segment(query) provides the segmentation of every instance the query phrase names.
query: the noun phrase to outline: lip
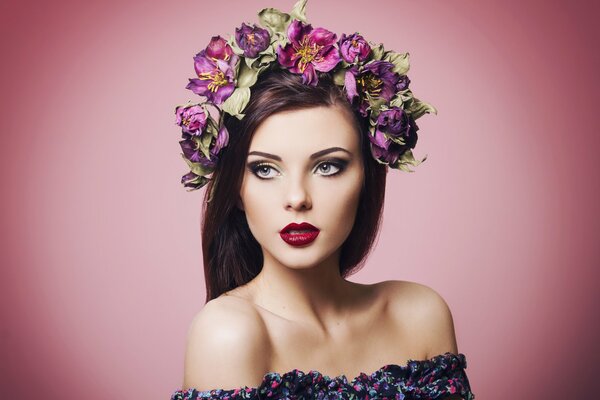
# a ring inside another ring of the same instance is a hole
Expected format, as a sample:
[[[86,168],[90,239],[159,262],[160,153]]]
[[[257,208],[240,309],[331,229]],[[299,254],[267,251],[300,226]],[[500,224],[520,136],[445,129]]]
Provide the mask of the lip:
[[[303,246],[308,244],[315,240],[318,235],[320,230],[309,223],[303,222],[299,224],[295,223],[291,223],[286,226],[279,232],[282,239],[287,243],[293,246]],[[306,230],[309,232],[297,233],[289,233],[290,230]]]

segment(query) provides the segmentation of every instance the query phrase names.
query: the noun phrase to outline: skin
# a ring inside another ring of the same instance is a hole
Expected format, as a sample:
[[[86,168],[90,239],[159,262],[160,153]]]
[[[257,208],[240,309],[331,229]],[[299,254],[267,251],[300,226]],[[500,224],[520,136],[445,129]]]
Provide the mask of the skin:
[[[262,270],[252,283],[257,289],[257,301],[282,315],[312,325],[326,337],[336,327],[329,324],[345,312],[344,306],[354,294],[355,288],[338,273],[340,248],[352,229],[364,176],[358,134],[345,112],[336,107],[320,107],[278,113],[265,120],[257,129],[249,149],[248,163],[259,161],[266,163],[256,172],[246,169],[240,195],[240,207],[244,210],[251,231],[263,249],[264,261]],[[292,221],[298,223],[307,221],[321,230],[318,237],[307,246],[293,247],[282,240],[278,232]],[[345,149],[334,151],[314,159],[309,158],[314,153],[332,148]],[[254,151],[280,156],[281,161],[253,154]],[[348,162],[343,169],[335,164],[336,160]]]
[[[444,300],[429,287],[409,281],[386,281],[368,285],[346,281],[339,272],[340,247],[351,231],[364,178],[358,133],[346,109],[330,106],[280,112],[267,118],[257,129],[251,143],[238,204],[246,215],[250,229],[263,250],[264,264],[261,272],[251,281],[207,303],[193,320],[188,335],[183,389],[194,387],[200,390],[259,385],[267,372],[275,371],[281,373],[297,369],[304,371],[315,370],[332,377],[344,374],[350,380],[362,372],[370,374],[386,364],[404,365],[409,360],[424,360],[447,351],[457,353],[452,317]],[[307,221],[321,230],[317,239],[305,247],[291,247],[280,238],[279,231],[289,223]],[[329,148],[343,148],[333,152],[311,159],[312,154]],[[331,163],[333,159],[346,160],[342,169]],[[281,159],[275,160],[252,152],[268,153]],[[252,170],[258,160],[264,165]]]

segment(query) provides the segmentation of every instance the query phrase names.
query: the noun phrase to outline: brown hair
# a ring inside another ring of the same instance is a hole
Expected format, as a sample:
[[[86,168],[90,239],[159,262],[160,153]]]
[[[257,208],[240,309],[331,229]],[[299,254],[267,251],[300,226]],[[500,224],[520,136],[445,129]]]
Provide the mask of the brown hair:
[[[344,278],[354,273],[362,267],[378,235],[384,203],[387,167],[377,162],[370,154],[369,140],[364,137],[368,128],[368,120],[361,117],[353,111],[342,89],[335,84],[329,75],[321,74],[317,87],[303,84],[300,76],[284,70],[264,72],[252,89],[251,98],[245,110],[245,116],[242,120],[226,115],[225,124],[230,134],[228,146],[221,152],[217,167],[205,192],[202,213],[202,243],[206,289],[206,302],[218,297],[223,293],[245,284],[254,278],[262,269],[263,257],[261,247],[251,233],[244,213],[236,206],[242,183],[247,155],[254,132],[261,122],[275,113],[288,110],[324,106],[340,106],[352,115],[360,136],[360,145],[364,168],[364,182],[360,197],[354,226],[342,247],[340,257],[340,273]],[[207,201],[212,191],[212,198]]]

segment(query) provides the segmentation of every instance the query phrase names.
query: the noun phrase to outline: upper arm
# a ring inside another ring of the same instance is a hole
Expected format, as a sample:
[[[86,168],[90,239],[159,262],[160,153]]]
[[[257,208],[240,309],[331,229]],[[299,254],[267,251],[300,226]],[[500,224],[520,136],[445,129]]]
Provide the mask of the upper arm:
[[[207,303],[204,307],[193,319],[188,330],[185,355],[183,389],[194,388],[200,391],[216,389],[232,389],[246,386],[255,387],[261,382],[267,367],[269,342],[265,326],[257,312],[249,305],[245,305],[236,300],[227,298],[217,302],[216,299]]]
[[[434,356],[448,352],[457,354],[458,352],[453,319],[450,309],[445,300],[433,289],[425,285],[413,282],[409,282],[399,281],[397,293],[403,292],[402,297],[403,314],[413,327],[413,332],[419,347],[425,350],[428,359]]]

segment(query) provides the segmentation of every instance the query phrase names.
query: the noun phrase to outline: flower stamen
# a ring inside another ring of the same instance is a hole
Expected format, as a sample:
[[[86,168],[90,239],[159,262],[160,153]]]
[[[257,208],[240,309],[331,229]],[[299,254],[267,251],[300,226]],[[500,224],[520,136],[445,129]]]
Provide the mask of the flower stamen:
[[[223,72],[219,70],[215,70],[211,72],[207,72],[199,74],[199,79],[204,80],[209,80],[213,81],[208,84],[208,89],[212,92],[216,92],[219,88],[219,87],[227,85],[228,81],[225,76]]]
[[[369,73],[361,76],[357,78],[357,83],[363,90],[367,92],[371,95],[375,97],[379,97],[382,91],[383,87],[383,83],[382,79],[373,74]]]
[[[298,66],[302,73],[304,72],[308,64],[312,62],[318,62],[322,61],[322,56],[319,56],[319,53],[323,46],[320,46],[315,43],[311,44],[308,36],[305,36],[299,44],[299,48],[296,49],[296,58],[300,58],[299,64]]]

